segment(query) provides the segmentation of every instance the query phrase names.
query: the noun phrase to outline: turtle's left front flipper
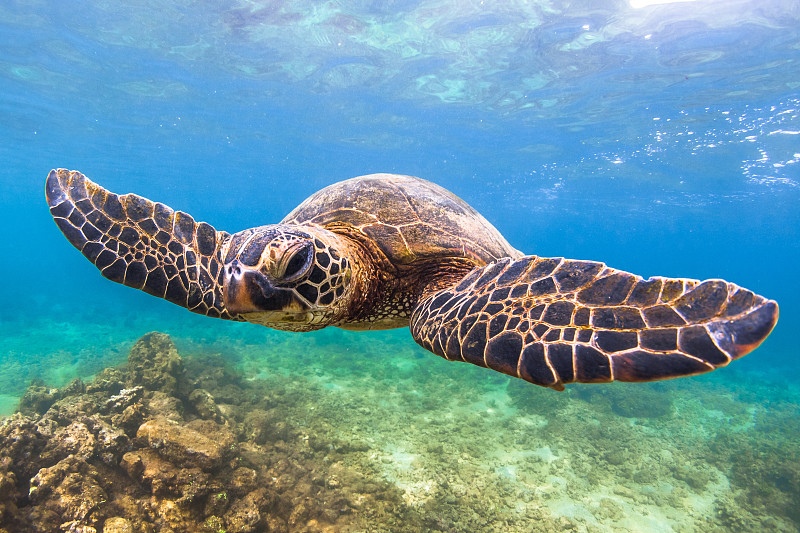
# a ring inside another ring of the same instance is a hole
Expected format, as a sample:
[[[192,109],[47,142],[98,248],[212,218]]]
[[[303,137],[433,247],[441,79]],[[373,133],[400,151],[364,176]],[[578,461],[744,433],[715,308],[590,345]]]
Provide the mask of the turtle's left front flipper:
[[[46,198],[55,222],[69,241],[110,280],[138,289],[204,315],[228,319],[242,320],[224,309],[222,287],[222,269],[219,257],[220,246],[229,235],[203,222],[197,223],[186,213],[174,211],[163,204],[153,202],[133,194],[115,195],[92,182],[79,172],[60,169],[50,171],[46,183]]]
[[[778,304],[723,280],[701,281],[655,277],[649,280],[607,267],[602,263],[530,256],[518,260],[504,259],[473,271],[456,286],[436,292],[423,299],[413,311],[410,328],[414,338],[422,347],[449,360],[470,362],[561,391],[570,382],[652,381],[704,373],[723,366],[755,349],[769,335],[778,318]]]

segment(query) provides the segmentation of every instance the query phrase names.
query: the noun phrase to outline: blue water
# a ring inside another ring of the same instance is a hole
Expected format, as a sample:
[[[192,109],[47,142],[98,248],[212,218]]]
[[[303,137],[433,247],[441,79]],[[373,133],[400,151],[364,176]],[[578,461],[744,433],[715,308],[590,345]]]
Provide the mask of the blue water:
[[[0,308],[0,402],[6,414],[32,378],[41,377],[55,386],[123,361],[128,347],[142,333],[155,329],[171,333],[184,346],[226,352],[228,339],[245,338],[290,352],[343,343],[368,351],[370,343],[333,330],[304,336],[196,317],[171,304],[106,281],[64,239],[51,220],[43,197],[44,179],[52,167],[75,169],[117,193],[136,192],[231,232],[279,220],[309,194],[335,181],[377,171],[423,176],[453,191],[482,212],[518,249],[539,255],[598,260],[641,275],[726,279],[780,302],[782,316],[774,332],[756,352],[711,376],[694,378],[686,390],[749,379],[764,385],[755,404],[798,389],[800,310],[800,7],[796,0],[715,0],[633,7],[627,2],[476,2],[416,1],[320,3],[251,1],[149,2],[28,2],[7,0],[0,5],[0,142],[3,304]],[[427,358],[403,330],[370,334],[366,338]],[[467,371],[430,357],[436,371]]]

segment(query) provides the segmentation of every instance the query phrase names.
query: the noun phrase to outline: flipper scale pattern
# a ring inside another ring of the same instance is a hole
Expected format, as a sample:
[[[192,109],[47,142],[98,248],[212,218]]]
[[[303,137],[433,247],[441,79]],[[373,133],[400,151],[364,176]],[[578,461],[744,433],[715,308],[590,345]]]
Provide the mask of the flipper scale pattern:
[[[594,262],[530,256],[518,260],[504,259],[473,271],[454,287],[439,291],[422,300],[411,315],[411,334],[422,347],[447,359],[470,362],[561,391],[570,382],[650,381],[703,373],[721,367],[753,350],[770,332],[778,319],[778,304],[723,280],[674,279],[658,277],[647,279]]]
[[[67,239],[110,280],[138,289],[204,315],[234,320],[242,320],[236,315],[231,315],[224,309],[222,294],[222,271],[219,258],[219,248],[228,236],[203,222],[197,223],[191,216],[133,194],[115,195],[92,182],[79,172],[58,169],[50,172],[46,182],[46,197],[54,220]]]

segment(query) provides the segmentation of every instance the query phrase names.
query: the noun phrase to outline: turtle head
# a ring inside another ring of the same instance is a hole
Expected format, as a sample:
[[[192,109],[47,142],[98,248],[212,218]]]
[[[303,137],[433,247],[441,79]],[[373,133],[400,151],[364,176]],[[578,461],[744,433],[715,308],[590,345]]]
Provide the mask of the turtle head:
[[[339,251],[337,237],[323,229],[284,225],[270,225],[251,229],[232,235],[222,248],[223,266],[223,293],[225,309],[230,313],[239,315],[248,321],[283,330],[304,331],[319,329],[337,323],[346,312],[346,299],[350,292],[351,264]]]

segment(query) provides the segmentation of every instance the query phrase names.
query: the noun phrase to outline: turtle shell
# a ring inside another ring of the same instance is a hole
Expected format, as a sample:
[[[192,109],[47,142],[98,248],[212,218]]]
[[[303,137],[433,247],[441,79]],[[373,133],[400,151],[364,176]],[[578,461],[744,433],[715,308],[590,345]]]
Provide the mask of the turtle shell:
[[[451,192],[431,182],[415,177],[390,174],[371,174],[335,183],[313,194],[285,217],[282,222],[288,224],[314,224],[336,231],[336,227],[342,223],[351,225],[373,240],[392,263],[398,266],[411,264],[417,261],[448,257],[464,257],[482,265],[503,257],[521,257],[521,253],[510,245],[497,229],[473,208]]]

